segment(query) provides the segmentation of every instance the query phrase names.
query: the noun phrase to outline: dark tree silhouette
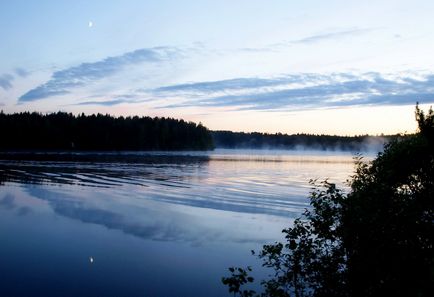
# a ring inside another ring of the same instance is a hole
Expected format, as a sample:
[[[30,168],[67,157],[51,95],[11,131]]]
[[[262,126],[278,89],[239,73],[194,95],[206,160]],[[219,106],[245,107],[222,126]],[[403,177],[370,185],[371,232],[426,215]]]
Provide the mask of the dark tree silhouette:
[[[87,116],[83,114],[76,116],[70,113],[59,112],[45,115],[38,113],[24,113],[6,114],[0,112],[0,131],[1,135],[0,150],[93,150],[207,150],[213,148],[212,138],[208,129],[201,124],[168,118],[132,117],[115,117],[100,114]]]
[[[295,134],[291,135],[279,133],[274,134],[260,133],[256,132],[250,133],[226,131],[212,131],[212,136],[216,147],[246,149],[250,148],[257,149],[269,148],[274,149],[308,149],[356,151],[360,152],[369,150],[374,146],[379,149],[387,142],[399,137],[399,135],[373,136],[366,135],[358,136],[317,135],[311,134]]]

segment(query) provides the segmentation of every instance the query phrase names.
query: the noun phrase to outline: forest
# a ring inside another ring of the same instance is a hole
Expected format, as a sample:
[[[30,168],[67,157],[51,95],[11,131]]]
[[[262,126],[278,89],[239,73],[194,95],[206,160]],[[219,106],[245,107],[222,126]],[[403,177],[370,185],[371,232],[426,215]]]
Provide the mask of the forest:
[[[50,150],[73,151],[104,151],[131,150],[135,151],[142,150],[208,150],[213,149],[213,143],[210,131],[202,125],[170,118],[133,117],[116,117],[101,114],[86,115],[82,114],[77,116],[70,113],[60,112],[47,114],[23,112],[23,113],[7,114],[0,112],[0,132],[2,140],[0,144],[0,150],[4,151],[19,150]]]
[[[60,112],[47,114],[25,112],[21,113],[7,114],[0,112],[0,131],[2,138],[0,145],[0,151],[30,150],[47,151],[118,151],[125,150],[130,151],[181,150],[211,150],[215,148],[242,149],[289,149],[334,150],[363,152],[372,150],[380,151],[384,144],[402,136],[398,135],[376,136],[363,135],[359,136],[349,136],[298,134],[289,135],[280,133],[272,134],[253,132],[211,131],[201,124],[171,118],[145,117],[114,117],[110,115],[96,114],[89,115],[81,114],[76,116],[71,113]]]
[[[388,142],[401,136],[400,135],[372,136],[368,135],[354,136],[321,135],[307,134],[293,134],[291,135],[279,133],[273,134],[255,132],[251,133],[226,131],[212,131],[212,136],[216,147],[225,148],[252,149],[300,149],[323,150],[330,150],[353,151],[361,152],[368,151],[378,151]]]

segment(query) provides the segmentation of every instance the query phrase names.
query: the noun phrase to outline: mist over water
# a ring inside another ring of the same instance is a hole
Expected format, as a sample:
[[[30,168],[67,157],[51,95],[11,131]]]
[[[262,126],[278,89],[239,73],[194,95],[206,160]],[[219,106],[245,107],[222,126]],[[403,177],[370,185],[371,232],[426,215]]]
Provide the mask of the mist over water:
[[[339,141],[332,145],[323,146],[319,145],[312,145],[298,144],[294,146],[288,148],[284,146],[274,146],[270,145],[250,146],[247,144],[243,144],[235,149],[241,150],[254,151],[258,150],[269,151],[277,151],[284,154],[293,153],[300,153],[307,152],[308,154],[312,154],[326,152],[334,152],[342,154],[354,154],[359,153],[371,156],[376,154],[384,150],[384,145],[391,141],[386,138],[377,136],[375,137],[368,137],[361,142],[339,142]],[[274,152],[270,152],[271,154]]]
[[[354,170],[353,154],[349,152],[326,151],[232,150],[218,150],[211,152],[172,152],[77,153],[73,154],[44,153],[32,157],[0,161],[0,240],[4,243],[0,247],[0,273],[5,279],[1,295],[28,296],[30,292],[46,296],[173,296],[225,296],[225,289],[220,283],[220,278],[230,265],[257,265],[255,258],[250,255],[250,250],[259,248],[264,244],[281,239],[281,229],[287,226],[309,206],[307,197],[311,187],[309,179],[327,179],[345,188],[345,182]],[[29,285],[25,287],[15,287],[19,280]],[[264,270],[258,269],[257,274],[266,274]]]
[[[319,151],[321,152],[328,151],[373,154],[383,150],[385,144],[401,136],[398,135],[370,136],[369,135],[349,136],[327,135],[301,134],[294,134],[290,135],[281,133],[271,134],[255,132],[248,133],[244,132],[220,131],[212,131],[213,142],[217,148],[236,149],[273,150],[279,150],[284,151],[283,154],[287,154],[287,151]]]

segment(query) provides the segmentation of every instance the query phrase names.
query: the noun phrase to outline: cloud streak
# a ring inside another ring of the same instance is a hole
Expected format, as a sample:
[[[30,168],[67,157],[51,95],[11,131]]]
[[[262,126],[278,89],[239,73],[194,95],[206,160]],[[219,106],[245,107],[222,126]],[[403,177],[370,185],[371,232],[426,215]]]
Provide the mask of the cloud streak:
[[[21,77],[27,77],[29,74],[30,73],[26,70],[22,68],[18,67],[16,68],[15,69],[15,74]]]
[[[14,79],[15,78],[11,75],[6,73],[7,74],[4,74],[0,75],[0,87],[1,87],[5,90],[10,90],[8,89],[12,88],[12,82]]]
[[[123,99],[115,99],[111,100],[93,101],[86,101],[75,104],[73,105],[94,105],[107,106],[111,106],[118,105],[124,103],[130,103],[134,102],[134,101]]]
[[[295,40],[287,42],[290,44],[307,44],[319,42],[326,40],[333,40],[360,35],[367,33],[373,30],[374,29],[369,29],[353,28],[355,29],[350,29],[341,31],[333,32],[329,32],[321,34],[318,34]]]
[[[18,102],[21,103],[39,100],[58,95],[69,94],[71,89],[84,86],[95,81],[105,78],[117,73],[125,68],[125,67],[147,62],[152,63],[161,62],[169,60],[178,54],[178,49],[170,47],[158,47],[150,48],[140,49],[117,56],[109,57],[99,61],[91,63],[83,63],[79,65],[62,70],[53,73],[51,79],[45,83],[34,88],[24,94],[19,98]]]
[[[288,83],[291,79],[287,77],[283,78],[268,79],[264,78],[238,78],[218,81],[206,82],[190,83],[174,85],[170,86],[166,86],[155,89],[156,92],[194,92],[198,91],[203,92],[215,92],[223,90],[242,90],[248,88],[254,88],[272,86]]]
[[[275,78],[241,78],[229,80],[183,84],[162,87],[152,90],[157,97],[179,97],[180,102],[162,106],[159,108],[202,107],[225,107],[235,110],[303,110],[315,108],[334,108],[352,106],[391,105],[402,105],[415,104],[416,100],[422,103],[434,103],[434,74],[415,75],[414,73],[387,75],[374,72],[357,74],[348,73],[316,74],[298,74]]]
[[[375,28],[353,28],[339,31],[332,31],[308,36],[298,39],[289,40],[282,42],[272,44],[262,47],[255,48],[253,47],[240,48],[239,51],[252,53],[271,52],[275,52],[281,50],[281,49],[298,45],[308,45],[318,43],[324,41],[336,40],[363,35],[376,30]]]

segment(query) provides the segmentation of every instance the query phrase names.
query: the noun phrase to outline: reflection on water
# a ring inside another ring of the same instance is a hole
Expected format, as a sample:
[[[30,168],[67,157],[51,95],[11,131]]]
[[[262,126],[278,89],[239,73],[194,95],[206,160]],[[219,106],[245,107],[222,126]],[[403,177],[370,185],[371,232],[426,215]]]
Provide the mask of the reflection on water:
[[[56,296],[223,296],[226,290],[218,282],[227,266],[244,263],[254,265],[254,258],[249,256],[249,250],[259,248],[262,244],[281,239],[280,230],[286,226],[308,206],[307,194],[310,189],[309,178],[327,178],[342,185],[353,170],[352,155],[304,153],[220,150],[215,152],[152,153],[68,154],[9,155],[0,164],[0,241],[0,275],[7,275],[0,287],[0,295],[28,296],[33,295]],[[96,260],[89,268],[89,257]]]
[[[36,156],[37,161],[31,160],[16,160],[0,161],[0,183],[13,182],[30,184],[53,185],[61,184],[82,187],[94,187],[129,191],[129,195],[177,204],[181,204],[199,207],[243,212],[264,213],[279,215],[286,215],[292,212],[300,213],[300,208],[306,207],[306,195],[309,189],[308,180],[315,178],[330,178],[342,183],[347,178],[353,163],[351,155],[331,155],[321,156],[317,155],[263,154],[244,154],[223,150],[216,153],[186,153],[176,154],[164,153],[92,154],[41,154]],[[30,155],[17,155],[23,159]]]

